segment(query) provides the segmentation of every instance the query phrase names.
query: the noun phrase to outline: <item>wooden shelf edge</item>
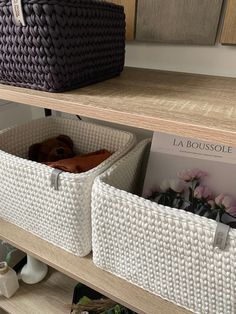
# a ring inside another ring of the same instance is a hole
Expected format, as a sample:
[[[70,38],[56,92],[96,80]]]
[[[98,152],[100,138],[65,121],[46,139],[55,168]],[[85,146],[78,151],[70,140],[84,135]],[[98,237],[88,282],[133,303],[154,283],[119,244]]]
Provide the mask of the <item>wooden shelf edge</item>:
[[[78,114],[83,116],[154,131],[164,132],[219,143],[236,146],[236,79],[232,78],[209,76],[134,68],[126,68],[122,75],[113,79],[69,92],[55,94],[4,85],[0,85],[0,97],[5,100],[21,103],[38,107],[43,107],[73,114]]]
[[[68,108],[64,108],[64,105],[61,105],[60,101],[56,100],[56,104],[52,99],[45,100],[44,98],[33,96],[35,97],[28,97],[24,99],[24,104],[42,108],[46,108],[66,113],[83,116],[93,119],[96,119],[109,122],[148,130],[152,131],[156,131],[173,134],[181,136],[196,138],[201,140],[217,142],[224,144],[236,146],[236,132],[228,131],[226,130],[214,129],[202,126],[170,120],[153,117],[152,118],[142,115],[121,112],[110,109],[102,109],[84,105],[78,102],[76,106],[74,104],[70,105],[68,102]],[[17,92],[13,92],[9,99],[3,92],[0,96],[7,100],[11,100],[17,102],[20,96]]]
[[[190,314],[190,312],[144,290],[136,286],[131,284],[126,281],[98,268],[93,264],[91,256],[83,258],[77,257],[26,231],[0,218],[0,239],[4,240],[34,257],[44,262],[57,270],[74,279],[81,282],[112,299],[124,305],[140,314]]]

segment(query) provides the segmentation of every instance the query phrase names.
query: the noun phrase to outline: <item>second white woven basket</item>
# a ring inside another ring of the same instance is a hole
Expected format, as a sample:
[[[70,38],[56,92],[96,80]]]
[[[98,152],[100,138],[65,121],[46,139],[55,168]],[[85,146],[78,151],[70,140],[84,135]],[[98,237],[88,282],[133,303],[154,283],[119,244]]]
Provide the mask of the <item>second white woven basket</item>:
[[[0,218],[7,220],[62,248],[79,256],[86,256],[91,250],[91,189],[95,177],[100,174],[131,149],[135,142],[135,137],[129,133],[98,125],[75,120],[50,117],[30,122],[24,125],[8,129],[0,132]],[[61,173],[59,177],[59,190],[54,190],[51,186],[51,176],[53,169],[45,165],[25,159],[27,155],[29,146],[60,134],[66,134],[73,139],[76,152],[83,154],[104,148],[115,153],[97,167],[87,172],[81,174]]]
[[[231,229],[229,235],[226,248],[223,252],[213,246],[214,237],[217,223],[212,220],[177,209],[165,207],[131,194],[140,175],[140,167],[147,142],[142,142],[130,153],[95,180],[92,193],[92,222],[93,256],[94,263],[99,267],[125,279],[149,291],[199,314],[236,314],[236,230]]]

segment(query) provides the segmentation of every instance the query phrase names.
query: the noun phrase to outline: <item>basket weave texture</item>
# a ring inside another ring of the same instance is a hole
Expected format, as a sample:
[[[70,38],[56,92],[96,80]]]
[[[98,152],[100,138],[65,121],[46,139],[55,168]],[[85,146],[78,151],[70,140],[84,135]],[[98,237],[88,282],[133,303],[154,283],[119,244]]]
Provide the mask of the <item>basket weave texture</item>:
[[[113,77],[121,73],[124,65],[125,45],[125,17],[123,7],[101,1],[91,0],[22,0],[23,10],[26,26],[17,26],[14,19],[11,1],[7,0],[0,0],[0,82],[12,85],[54,92],[68,90]]]
[[[78,256],[85,256],[91,251],[91,189],[95,177],[112,165],[115,161],[132,148],[135,142],[134,136],[130,133],[125,132],[89,123],[68,119],[50,117],[37,120],[24,125],[5,130],[0,133],[0,199],[1,203],[0,210],[0,217],[15,224],[32,233]],[[45,165],[25,159],[30,145],[60,134],[66,134],[73,139],[76,152],[86,153],[104,148],[115,153],[97,167],[87,172],[79,174],[61,173],[59,177],[59,190],[54,190],[51,186],[51,176],[53,169]]]
[[[134,184],[139,175],[140,159],[147,143],[143,142],[127,155],[94,181],[92,196],[92,220],[93,260],[97,266],[112,273],[161,297],[199,314],[236,314],[235,296],[236,288],[236,230],[231,229],[225,251],[212,247],[217,223],[212,220],[177,209],[165,207],[132,194]]]

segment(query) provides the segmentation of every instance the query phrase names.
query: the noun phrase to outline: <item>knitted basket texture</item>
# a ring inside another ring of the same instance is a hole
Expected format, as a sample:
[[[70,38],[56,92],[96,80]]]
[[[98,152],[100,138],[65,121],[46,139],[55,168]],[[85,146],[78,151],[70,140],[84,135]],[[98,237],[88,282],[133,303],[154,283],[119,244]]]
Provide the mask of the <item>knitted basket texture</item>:
[[[93,260],[97,266],[118,276],[150,292],[199,314],[236,314],[236,304],[235,300],[236,286],[236,230],[230,229],[226,250],[222,251],[213,247],[213,243],[217,222],[182,210],[162,206],[132,194],[135,183],[140,174],[140,162],[147,142],[142,142],[131,152],[119,161],[103,174],[96,178],[92,192],[92,222]]]
[[[12,4],[11,0],[0,0],[0,82],[7,84],[53,92],[64,91],[107,79],[120,74],[123,69],[125,52],[125,17],[123,7],[102,1],[90,0],[21,0],[26,26],[17,26],[13,15]]]
[[[94,178],[108,168],[119,158],[132,148],[135,142],[135,137],[130,133],[81,121],[52,117],[47,117],[19,126],[0,131],[0,217],[78,256],[86,256],[91,250],[91,190]],[[60,134],[65,134],[71,137],[74,142],[76,152],[83,154],[104,148],[115,153],[97,167],[85,173],[75,174],[63,172],[59,177],[59,190],[55,190],[51,185],[51,176],[53,169],[46,165],[31,161],[26,159],[29,146]]]

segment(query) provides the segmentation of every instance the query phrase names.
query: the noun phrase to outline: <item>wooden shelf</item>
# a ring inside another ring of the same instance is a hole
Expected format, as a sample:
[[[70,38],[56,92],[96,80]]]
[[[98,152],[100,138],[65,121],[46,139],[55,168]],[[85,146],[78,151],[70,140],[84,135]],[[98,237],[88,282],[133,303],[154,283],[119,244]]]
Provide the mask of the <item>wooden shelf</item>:
[[[171,133],[229,145],[236,145],[236,78],[217,77],[151,70],[130,68],[126,68],[121,76],[104,82],[70,92],[55,94],[25,89],[0,84],[0,97],[5,100],[36,106],[108,121],[150,130]],[[142,289],[96,267],[93,263],[91,257],[79,258],[35,236],[12,224],[0,219],[0,238],[19,248],[72,278],[81,282],[141,314],[186,314],[190,312],[147,292]],[[49,313],[45,310],[41,312]]]
[[[69,307],[72,301],[73,291],[75,286],[77,282],[63,274],[54,270],[50,269],[48,274],[44,281],[38,284],[34,285],[27,285],[20,281],[20,288],[12,298],[8,299],[0,297],[0,313],[2,308],[11,314],[43,314],[41,313],[50,314],[69,314],[70,312]]]
[[[83,258],[77,257],[35,236],[12,224],[0,219],[0,239],[6,240],[9,243],[42,261],[61,272],[78,281],[83,283],[101,293],[141,314],[190,314],[190,312],[158,297],[113,275],[98,268],[94,265],[90,256]],[[43,311],[39,313],[49,313],[51,312]],[[2,306],[2,301],[0,301],[0,306]]]
[[[0,97],[6,100],[23,103],[39,107],[45,107],[65,112],[118,123],[156,131],[161,131],[178,135],[198,138],[204,140],[223,143],[229,145],[236,145],[236,78],[217,77],[151,70],[131,68],[126,68],[121,76],[113,79],[70,92],[55,94],[18,88],[4,85],[0,85]]]

